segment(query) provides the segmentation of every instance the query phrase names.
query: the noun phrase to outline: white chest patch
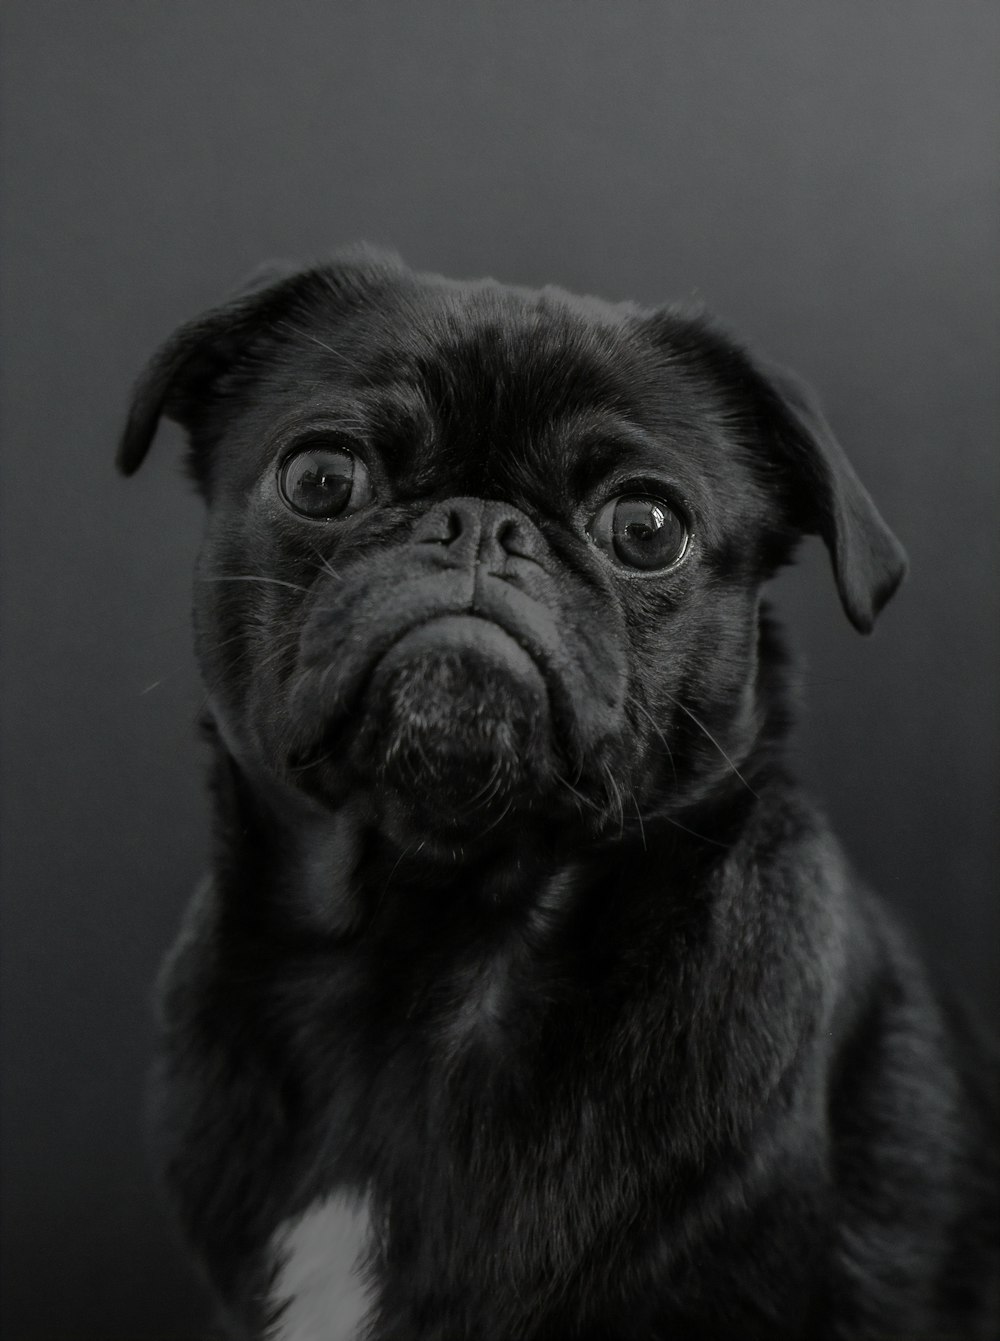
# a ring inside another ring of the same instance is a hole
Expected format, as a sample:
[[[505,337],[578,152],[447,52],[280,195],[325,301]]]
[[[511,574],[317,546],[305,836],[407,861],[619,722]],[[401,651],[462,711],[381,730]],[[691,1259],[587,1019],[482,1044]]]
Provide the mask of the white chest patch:
[[[353,1341],[370,1304],[358,1270],[368,1236],[368,1213],[364,1203],[337,1196],[312,1204],[304,1214],[281,1225],[271,1244],[278,1267],[272,1302],[282,1312],[267,1341]]]

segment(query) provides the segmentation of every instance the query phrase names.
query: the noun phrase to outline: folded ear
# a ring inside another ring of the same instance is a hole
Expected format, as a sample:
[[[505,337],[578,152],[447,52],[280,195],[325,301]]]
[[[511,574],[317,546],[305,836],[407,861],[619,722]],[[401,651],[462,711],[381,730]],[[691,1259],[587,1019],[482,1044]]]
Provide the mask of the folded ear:
[[[145,458],[162,417],[173,419],[189,430],[214,383],[235,365],[259,335],[274,327],[310,294],[321,300],[326,310],[349,310],[371,295],[374,286],[402,268],[398,256],[360,245],[337,254],[326,263],[306,267],[287,261],[270,263],[257,269],[229,300],[180,327],[154,355],[136,383],[116,459],[118,467],[126,476],[135,472]]]
[[[132,475],[142,463],[156,433],[161,417],[167,416],[186,426],[190,412],[211,383],[231,365],[257,329],[266,323],[294,277],[302,273],[301,268],[285,263],[259,268],[231,299],[190,321],[175,331],[152,357],[134,387],[126,425],[119,443],[116,462],[123,474]]]
[[[871,632],[877,615],[896,591],[907,571],[906,552],[881,516],[807,388],[789,372],[772,366],[757,370],[767,389],[771,416],[787,454],[802,483],[803,530],[820,534],[830,555],[837,588],[845,612],[855,628],[864,633]]]
[[[907,567],[904,549],[883,520],[806,387],[789,372],[755,361],[745,350],[707,320],[668,309],[646,319],[657,345],[721,394],[727,411],[726,418],[743,438],[751,455],[767,452],[767,477],[780,490],[792,528],[800,534],[818,534],[826,544],[843,608],[855,629],[869,634],[876,617],[902,581]]]

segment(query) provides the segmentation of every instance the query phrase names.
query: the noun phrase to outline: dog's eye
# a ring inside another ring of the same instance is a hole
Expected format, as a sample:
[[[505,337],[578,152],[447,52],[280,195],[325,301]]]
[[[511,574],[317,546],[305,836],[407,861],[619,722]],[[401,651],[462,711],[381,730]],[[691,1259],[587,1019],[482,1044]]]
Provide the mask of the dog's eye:
[[[587,529],[595,544],[624,566],[642,570],[661,570],[672,566],[682,558],[687,548],[689,533],[684,520],[663,499],[637,494],[628,494],[609,500],[595,516]]]
[[[331,518],[359,508],[370,500],[372,492],[371,480],[363,462],[347,449],[337,446],[314,444],[289,456],[280,467],[278,478],[279,491],[285,503],[296,512],[312,518]]]

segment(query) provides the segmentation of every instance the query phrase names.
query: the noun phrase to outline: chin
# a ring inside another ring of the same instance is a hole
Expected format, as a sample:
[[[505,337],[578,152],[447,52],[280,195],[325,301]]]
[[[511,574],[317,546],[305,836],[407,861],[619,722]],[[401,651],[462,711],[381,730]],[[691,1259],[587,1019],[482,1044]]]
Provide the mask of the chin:
[[[359,734],[352,754],[366,771],[378,803],[382,827],[390,838],[449,849],[495,842],[547,792],[552,769],[549,716],[544,693],[526,692],[504,666],[443,652],[395,665],[374,676],[365,702],[367,729]]]

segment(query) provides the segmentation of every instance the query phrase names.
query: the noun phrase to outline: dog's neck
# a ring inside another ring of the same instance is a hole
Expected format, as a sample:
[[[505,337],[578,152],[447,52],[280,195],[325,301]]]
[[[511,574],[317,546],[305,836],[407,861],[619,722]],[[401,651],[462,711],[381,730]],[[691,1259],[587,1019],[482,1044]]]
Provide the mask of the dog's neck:
[[[560,908],[579,887],[576,873],[583,869],[595,887],[631,869],[639,886],[655,870],[672,884],[687,885],[690,872],[716,862],[745,841],[763,797],[759,776],[753,792],[736,775],[714,798],[683,818],[626,816],[611,834],[587,838],[578,828],[564,833],[550,824],[522,825],[488,846],[429,855],[419,842],[402,848],[382,835],[364,794],[333,811],[249,780],[218,738],[212,772],[215,803],[213,878],[234,918],[230,929],[236,937],[279,941],[307,950],[345,943],[399,917],[404,928],[416,907],[426,909],[430,920],[448,907],[459,911],[449,924],[468,922],[470,942],[504,927],[530,939],[554,926]]]

